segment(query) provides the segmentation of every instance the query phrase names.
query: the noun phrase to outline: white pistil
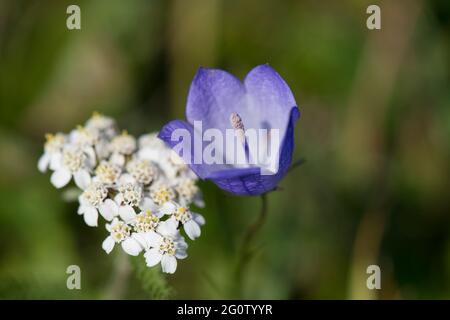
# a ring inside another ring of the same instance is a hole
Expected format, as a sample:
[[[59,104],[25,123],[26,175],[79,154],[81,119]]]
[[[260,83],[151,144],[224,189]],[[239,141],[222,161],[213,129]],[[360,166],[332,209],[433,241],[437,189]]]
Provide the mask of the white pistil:
[[[245,128],[244,124],[240,115],[234,112],[230,114],[230,121],[231,125],[236,132],[236,134],[238,138],[243,145],[245,154],[245,158],[248,163],[249,159],[249,148],[245,134]]]
[[[232,128],[236,130],[237,135],[241,142],[241,143],[245,144],[245,128],[243,122],[241,118],[237,113],[234,112],[230,114],[230,121]]]

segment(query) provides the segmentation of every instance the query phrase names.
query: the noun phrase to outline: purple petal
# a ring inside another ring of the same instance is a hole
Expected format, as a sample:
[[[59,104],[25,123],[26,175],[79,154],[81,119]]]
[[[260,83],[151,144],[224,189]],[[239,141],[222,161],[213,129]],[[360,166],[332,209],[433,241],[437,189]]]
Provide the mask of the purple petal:
[[[203,129],[216,128],[222,131],[231,127],[230,122],[230,115],[234,112],[238,113],[243,121],[245,129],[276,128],[280,130],[280,137],[284,136],[289,120],[289,114],[292,107],[297,106],[295,99],[289,87],[279,74],[266,64],[255,67],[247,74],[244,83],[228,72],[217,69],[200,68],[192,81],[187,101],[186,114],[188,122],[192,124],[196,121],[202,121]]]
[[[164,141],[169,147],[173,149],[181,143],[185,147],[177,153],[189,166],[200,178],[205,179],[216,171],[225,170],[231,168],[229,165],[221,164],[195,164],[195,158],[194,141],[195,137],[194,132],[194,127],[189,123],[179,120],[173,120],[164,126],[159,132],[158,137]],[[181,137],[177,140],[172,138],[173,133],[178,129],[183,129],[189,131],[189,139]],[[199,154],[201,155],[205,146],[205,143],[199,141],[201,147]],[[186,154],[183,154],[182,150],[186,151]]]
[[[224,130],[230,127],[229,117],[232,112],[239,112],[242,107],[244,101],[245,89],[241,81],[231,74],[223,70],[215,69],[200,68],[192,81],[187,100],[186,111],[186,117],[189,123],[193,124],[196,121],[202,121],[204,129],[211,128],[216,128],[220,130]]]
[[[295,124],[299,117],[300,113],[297,107],[293,107],[290,113],[290,118],[287,130],[283,140],[280,157],[279,170],[275,175],[260,175],[259,172],[251,172],[251,168],[245,169],[238,169],[218,171],[209,177],[218,187],[236,195],[258,195],[273,190],[284,176],[289,168],[292,158],[292,154],[294,146],[294,130]]]
[[[247,104],[246,113],[241,115],[246,128],[267,128],[265,129],[275,128],[280,130],[280,138],[284,135],[288,125],[291,109],[297,105],[293,95],[289,87],[279,74],[267,64],[258,66],[251,70],[247,75],[244,81],[247,94]],[[254,115],[260,115],[257,117]]]

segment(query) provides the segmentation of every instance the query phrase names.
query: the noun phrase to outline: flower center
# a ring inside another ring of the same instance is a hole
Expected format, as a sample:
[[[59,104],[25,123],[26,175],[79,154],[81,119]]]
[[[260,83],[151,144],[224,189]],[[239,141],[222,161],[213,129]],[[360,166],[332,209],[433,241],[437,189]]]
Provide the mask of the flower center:
[[[45,150],[50,153],[60,151],[64,145],[64,141],[65,139],[63,134],[57,133],[59,134],[46,134],[46,141],[44,147]]]
[[[127,169],[130,174],[140,183],[144,184],[145,185],[150,184],[153,180],[156,174],[156,171],[153,165],[147,160],[139,160],[135,159],[137,160],[133,160],[128,164]]]
[[[119,188],[119,190],[123,197],[123,202],[128,205],[133,206],[138,206],[141,200],[142,194],[142,190],[139,186],[135,184],[130,183],[124,185]]]
[[[191,202],[194,197],[198,192],[198,188],[193,179],[184,179],[176,186],[176,190],[179,196],[179,197],[188,202]]]
[[[93,132],[82,126],[78,126],[77,128],[77,132],[78,134],[76,137],[76,143],[78,143],[80,145],[94,145],[97,139],[97,138]]]
[[[109,162],[104,161],[100,163],[100,164],[96,169],[95,173],[98,178],[102,183],[109,184],[113,184],[116,182],[120,175],[121,171],[120,167]]]
[[[192,219],[192,215],[188,209],[189,208],[183,207],[179,207],[175,210],[174,215],[174,216],[177,221],[181,221],[183,224],[187,222]]]
[[[168,158],[170,164],[174,166],[178,174],[181,171],[186,170],[188,167],[185,162],[175,151],[171,150],[170,152],[170,156]]]
[[[135,230],[138,232],[148,232],[154,230],[155,230],[159,223],[159,218],[155,215],[153,214],[151,210],[147,210],[147,211],[141,213],[136,216]]]
[[[156,190],[152,192],[151,193],[151,197],[154,202],[158,205],[161,205],[169,201],[174,199],[175,195],[172,189],[167,187],[161,187]]]
[[[96,207],[100,205],[107,196],[108,192],[106,187],[103,184],[99,183],[93,183],[83,192],[83,196],[91,205]]]
[[[134,137],[130,135],[125,131],[123,131],[122,134],[114,138],[111,142],[111,151],[115,153],[119,153],[125,155],[130,155],[135,151],[136,147],[136,141]]]
[[[70,170],[71,172],[75,172],[82,168],[86,159],[86,157],[84,153],[79,149],[65,149],[63,153],[63,162],[64,166]]]
[[[165,254],[174,255],[175,253],[175,245],[172,239],[165,237],[164,237],[160,245],[160,246],[159,250],[161,254]]]
[[[130,236],[130,227],[122,221],[118,221],[111,226],[111,235],[116,242],[118,243]]]

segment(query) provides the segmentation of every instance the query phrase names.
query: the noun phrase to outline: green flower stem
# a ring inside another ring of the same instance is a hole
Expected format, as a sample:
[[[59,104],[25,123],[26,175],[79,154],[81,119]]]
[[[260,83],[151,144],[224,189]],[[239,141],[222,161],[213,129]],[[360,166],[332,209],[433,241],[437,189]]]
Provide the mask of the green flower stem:
[[[128,284],[130,276],[132,270],[128,255],[120,249],[116,254],[113,272],[112,271],[111,279],[104,296],[104,299],[113,300],[120,299],[124,298],[128,288]]]
[[[255,238],[266,221],[268,204],[267,206],[267,193],[261,195],[261,202],[262,200],[261,209],[259,215],[256,221],[248,227],[245,233],[242,244],[238,253],[238,259],[235,272],[234,286],[235,290],[233,290],[238,296],[239,299],[242,295],[243,277],[244,273],[245,274],[247,266],[253,256],[254,251],[252,245]]]

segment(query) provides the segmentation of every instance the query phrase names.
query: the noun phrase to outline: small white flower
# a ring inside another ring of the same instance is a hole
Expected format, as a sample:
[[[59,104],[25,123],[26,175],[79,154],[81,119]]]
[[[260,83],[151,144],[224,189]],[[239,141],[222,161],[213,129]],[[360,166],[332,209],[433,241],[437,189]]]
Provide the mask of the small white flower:
[[[159,225],[161,216],[159,212],[157,211],[155,212],[149,209],[148,209],[144,211],[143,211],[136,215],[135,219],[131,223],[136,233],[145,233],[151,231],[155,231]]]
[[[157,229],[157,232],[150,231],[143,237],[137,239],[144,241],[142,244],[145,248],[146,251],[144,255],[148,267],[152,267],[161,262],[162,271],[166,273],[175,273],[177,266],[177,259],[183,259],[187,257],[186,250],[188,246],[184,239],[176,228],[174,224],[165,222],[161,222]]]
[[[139,153],[140,152],[145,149],[152,150],[158,150],[156,151],[167,149],[164,142],[160,139],[158,137],[158,133],[150,133],[140,136],[140,137],[138,141],[139,149]]]
[[[85,127],[88,129],[98,132],[100,137],[107,138],[105,139],[110,139],[117,135],[116,124],[115,120],[113,118],[105,116],[97,112],[94,112],[90,119],[87,120]]]
[[[107,188],[102,184],[98,182],[95,182],[90,184],[86,190],[80,195],[79,200],[80,205],[78,211],[79,214],[83,214],[84,219],[87,225],[92,226],[98,226],[98,209],[102,206],[104,201],[108,194]],[[113,218],[107,217],[104,218],[110,220]]]
[[[110,253],[113,249],[116,243],[120,243],[124,251],[129,254],[134,256],[138,255],[141,250],[140,246],[135,240],[130,237],[131,231],[131,227],[124,222],[119,220],[120,219],[115,218],[111,224],[107,224],[106,228],[111,234],[103,241],[102,246],[106,253]]]
[[[96,143],[94,147],[97,157],[98,161],[107,159],[110,155],[109,142],[109,140],[102,138],[96,142]]]
[[[189,205],[193,203],[199,207],[204,207],[204,203],[201,192],[196,183],[196,180],[191,178],[185,177],[178,179],[176,184],[174,188],[177,193],[179,201],[182,205]]]
[[[96,173],[95,179],[109,186],[111,186],[115,185],[118,181],[120,176],[121,176],[122,171],[121,167],[113,163],[106,161],[102,161],[97,167],[95,170],[95,175]]]
[[[94,131],[82,126],[78,126],[78,127],[70,132],[69,137],[71,143],[80,147],[91,146],[92,148],[96,142],[98,138],[98,134]]]
[[[89,173],[90,169],[90,162],[87,155],[82,149],[77,146],[70,145],[65,147],[59,160],[54,169],[54,171],[51,177],[51,183],[57,188],[61,188],[68,184],[73,176],[73,178],[77,186],[83,190],[87,188],[91,181],[91,177]]]
[[[147,202],[143,195],[142,189],[139,185],[131,183],[127,183],[119,187],[119,191],[114,200],[106,199],[99,209],[101,214],[108,220],[118,216],[124,221],[128,223],[134,220],[136,216],[136,211],[135,213],[134,207],[142,207]]]
[[[118,195],[120,198],[121,202],[132,207],[136,207],[140,205],[141,201],[143,198],[142,188],[137,184],[135,183],[127,183],[125,184],[120,186],[118,190],[119,190],[119,194]]]
[[[160,206],[169,201],[171,201],[175,199],[175,194],[174,189],[163,183],[161,183],[151,187],[150,193],[150,197],[154,203]]]
[[[127,170],[136,181],[136,182],[144,185],[148,185],[155,179],[157,174],[157,170],[155,166],[148,160],[135,158],[130,161],[127,165]]]
[[[179,173],[185,170],[188,170],[188,168],[184,161],[173,151],[165,145],[163,141],[157,137],[157,134],[146,134],[148,135],[141,136],[139,140],[139,150],[137,154],[139,158],[151,161],[157,164],[165,174],[167,177],[172,178],[176,177]]]
[[[175,203],[171,202],[167,202],[161,207],[160,212],[163,214],[172,216],[165,222],[172,224],[177,228],[180,222],[182,224],[185,231],[187,235],[191,240],[195,240],[197,238],[201,235],[201,231],[200,226],[205,225],[205,220],[203,216],[197,213],[190,211],[188,207],[179,205]]]
[[[97,139],[94,146],[98,159],[105,159],[109,157],[110,153],[109,144],[110,140],[118,134],[115,121],[111,118],[100,114],[100,113],[95,112],[92,116],[86,123],[85,128],[91,131],[96,133]]]
[[[136,139],[131,135],[130,135],[125,131],[123,131],[122,134],[113,138],[109,146],[111,154],[111,161],[116,164],[121,166],[125,165],[126,160],[126,156],[131,156],[136,149],[136,144],[137,146]]]
[[[86,128],[82,126],[78,126],[77,129],[70,131],[69,138],[70,144],[76,146],[82,150],[86,154],[89,165],[93,168],[97,163],[97,159],[95,149],[98,139],[98,133],[92,130]]]
[[[57,167],[62,155],[62,150],[66,141],[66,139],[64,135],[60,133],[55,134],[46,134],[46,141],[44,145],[44,154],[40,158],[38,162],[38,168],[41,172],[45,172],[49,166],[53,170]]]
[[[80,126],[66,135],[59,133],[55,135],[48,135],[44,148],[44,153],[39,160],[38,169],[43,172],[50,168],[53,172],[51,176],[51,183],[58,188],[65,186],[73,179],[75,183],[82,191],[75,196],[79,202],[78,212],[89,226],[97,226],[99,214],[109,222],[105,225],[109,233],[101,247],[109,254],[118,243],[127,254],[136,256],[143,251],[147,266],[152,267],[160,262],[163,272],[174,273],[177,267],[177,260],[186,258],[188,245],[178,229],[183,227],[188,237],[193,240],[201,235],[201,227],[206,222],[200,214],[190,211],[189,205],[193,203],[199,206],[203,206],[202,194],[196,184],[198,178],[180,158],[157,137],[157,133],[141,136],[138,141],[125,131],[118,136],[115,121],[111,118],[95,113],[84,126]]]
[[[177,176],[187,172],[191,170],[189,168],[183,159],[174,151],[170,149],[169,150],[167,161],[163,164],[170,178],[176,178]]]
[[[146,198],[141,204],[140,209],[142,210],[139,214],[135,215],[133,219],[130,219],[128,223],[132,226],[135,232],[128,238],[122,243],[122,247],[126,253],[136,256],[144,249],[148,249],[149,248],[147,239],[149,232],[154,232],[159,227],[161,215],[156,206],[152,203],[150,199]]]

